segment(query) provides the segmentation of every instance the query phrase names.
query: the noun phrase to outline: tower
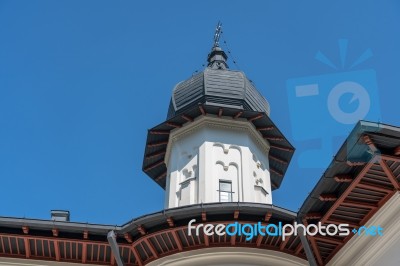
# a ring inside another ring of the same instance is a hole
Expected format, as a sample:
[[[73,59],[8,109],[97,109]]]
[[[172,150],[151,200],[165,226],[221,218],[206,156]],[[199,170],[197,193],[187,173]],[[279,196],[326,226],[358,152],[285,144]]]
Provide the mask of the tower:
[[[203,71],[179,83],[174,87],[166,120],[148,131],[143,166],[143,171],[166,190],[165,208],[171,208],[194,204],[217,202],[252,202],[272,204],[272,190],[279,188],[293,153],[294,149],[270,118],[270,107],[268,103],[242,71],[230,70],[227,63],[228,56],[218,44],[222,26],[218,25],[214,39],[214,44],[207,58],[208,65]]]

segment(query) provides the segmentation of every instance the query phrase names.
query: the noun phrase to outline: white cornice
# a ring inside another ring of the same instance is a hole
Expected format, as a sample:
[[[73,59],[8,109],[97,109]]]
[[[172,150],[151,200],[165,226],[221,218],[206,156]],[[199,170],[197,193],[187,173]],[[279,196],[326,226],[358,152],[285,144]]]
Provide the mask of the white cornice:
[[[263,138],[260,132],[258,132],[253,124],[244,119],[234,119],[227,117],[218,117],[214,115],[209,115],[196,118],[194,122],[189,122],[184,124],[183,127],[172,130],[169,139],[168,143],[164,162],[167,166],[170,158],[171,150],[173,143],[177,141],[187,135],[195,132],[204,127],[210,127],[217,128],[238,130],[247,132],[255,142],[260,147],[262,151],[268,154],[270,147],[269,141]]]
[[[285,266],[289,265],[298,266],[304,266],[308,265],[306,261],[297,257],[281,252],[271,250],[251,248],[233,247],[218,247],[214,248],[207,248],[196,250],[177,253],[154,261],[148,264],[150,266],[179,266],[190,265],[194,266],[207,265],[219,265],[223,266],[234,265],[264,265]]]
[[[88,264],[75,263],[61,262],[60,262],[41,260],[36,260],[16,258],[0,257],[0,266],[84,266]],[[100,264],[90,264],[94,266]]]

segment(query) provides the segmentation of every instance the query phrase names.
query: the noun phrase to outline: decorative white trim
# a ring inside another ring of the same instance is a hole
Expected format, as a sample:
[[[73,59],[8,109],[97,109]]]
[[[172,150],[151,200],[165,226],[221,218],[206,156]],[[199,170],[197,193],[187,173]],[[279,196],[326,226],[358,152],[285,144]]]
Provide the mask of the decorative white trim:
[[[268,195],[269,194],[267,190],[262,186],[258,185],[255,185],[253,186],[261,189],[264,194],[265,192],[265,195]]]
[[[224,266],[229,266],[250,265],[254,266],[258,265],[262,266],[266,265],[283,266],[291,265],[294,266],[303,266],[308,265],[307,261],[291,255],[281,252],[269,250],[252,248],[232,247],[220,247],[216,248],[207,248],[174,254],[157,260],[146,265],[151,266],[182,266],[186,265],[197,266],[203,265]]]
[[[187,135],[195,132],[201,128],[207,126],[215,128],[230,129],[244,131],[248,132],[252,139],[257,143],[261,150],[267,154],[270,149],[270,145],[268,141],[262,137],[261,133],[257,131],[254,125],[246,120],[235,119],[228,117],[218,117],[214,115],[209,114],[206,116],[201,116],[197,118],[192,123],[188,122],[183,125],[183,127],[172,130],[169,139],[168,143],[165,157],[164,161],[167,166],[170,158],[172,144],[177,141],[181,138]]]
[[[188,178],[179,183],[179,185],[186,184],[184,183],[189,183],[191,181],[196,179],[196,177],[192,177]]]
[[[350,239],[330,261],[327,265],[339,265],[337,266],[346,265],[360,266],[369,265],[376,265],[377,260],[381,258],[394,245],[394,243],[400,239],[400,192],[397,192],[381,208],[364,226],[380,225],[383,229],[383,236],[355,236]],[[400,260],[400,253],[397,253],[398,258],[396,259]]]
[[[0,266],[82,266],[86,265],[87,266],[87,264],[75,263],[59,262],[53,261],[37,260],[25,259],[16,258],[0,257]],[[100,265],[98,264],[90,264],[93,265]]]

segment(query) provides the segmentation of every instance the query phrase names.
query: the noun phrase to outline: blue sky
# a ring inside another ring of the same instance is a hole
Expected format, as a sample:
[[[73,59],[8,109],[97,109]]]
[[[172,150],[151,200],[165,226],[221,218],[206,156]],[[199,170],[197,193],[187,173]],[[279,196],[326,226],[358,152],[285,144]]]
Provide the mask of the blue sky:
[[[122,224],[133,218],[163,209],[164,191],[141,171],[144,148],[147,130],[165,119],[172,88],[178,82],[189,77],[197,70],[201,70],[212,44],[213,31],[218,20],[223,21],[223,35],[237,64],[255,84],[271,104],[271,117],[297,150],[280,189],[273,194],[274,204],[296,211],[321,176],[324,167],[304,168],[299,162],[298,156],[312,145],[318,145],[318,139],[305,142],[295,141],[294,122],[310,119],[307,113],[293,113],[286,84],[288,80],[348,72],[347,67],[334,69],[316,60],[315,55],[319,50],[340,67],[338,39],[348,39],[347,62],[354,62],[366,49],[371,49],[373,56],[352,70],[372,70],[376,73],[374,90],[378,95],[377,111],[371,119],[400,126],[398,103],[400,92],[399,83],[400,41],[400,2],[387,1],[168,1],[0,1],[0,159],[0,216],[9,216],[48,219],[50,209],[70,209],[72,221],[113,224]],[[334,139],[331,149],[336,152],[348,130],[333,127]],[[324,158],[331,158],[334,153],[326,153]],[[238,68],[230,61],[232,68]]]

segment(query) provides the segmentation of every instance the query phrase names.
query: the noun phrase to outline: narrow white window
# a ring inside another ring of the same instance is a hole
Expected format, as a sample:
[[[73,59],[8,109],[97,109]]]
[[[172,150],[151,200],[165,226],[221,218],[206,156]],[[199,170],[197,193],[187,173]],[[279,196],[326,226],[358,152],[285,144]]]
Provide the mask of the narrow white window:
[[[232,202],[232,193],[233,195],[232,188],[232,182],[230,181],[219,181],[219,201],[222,202]]]

